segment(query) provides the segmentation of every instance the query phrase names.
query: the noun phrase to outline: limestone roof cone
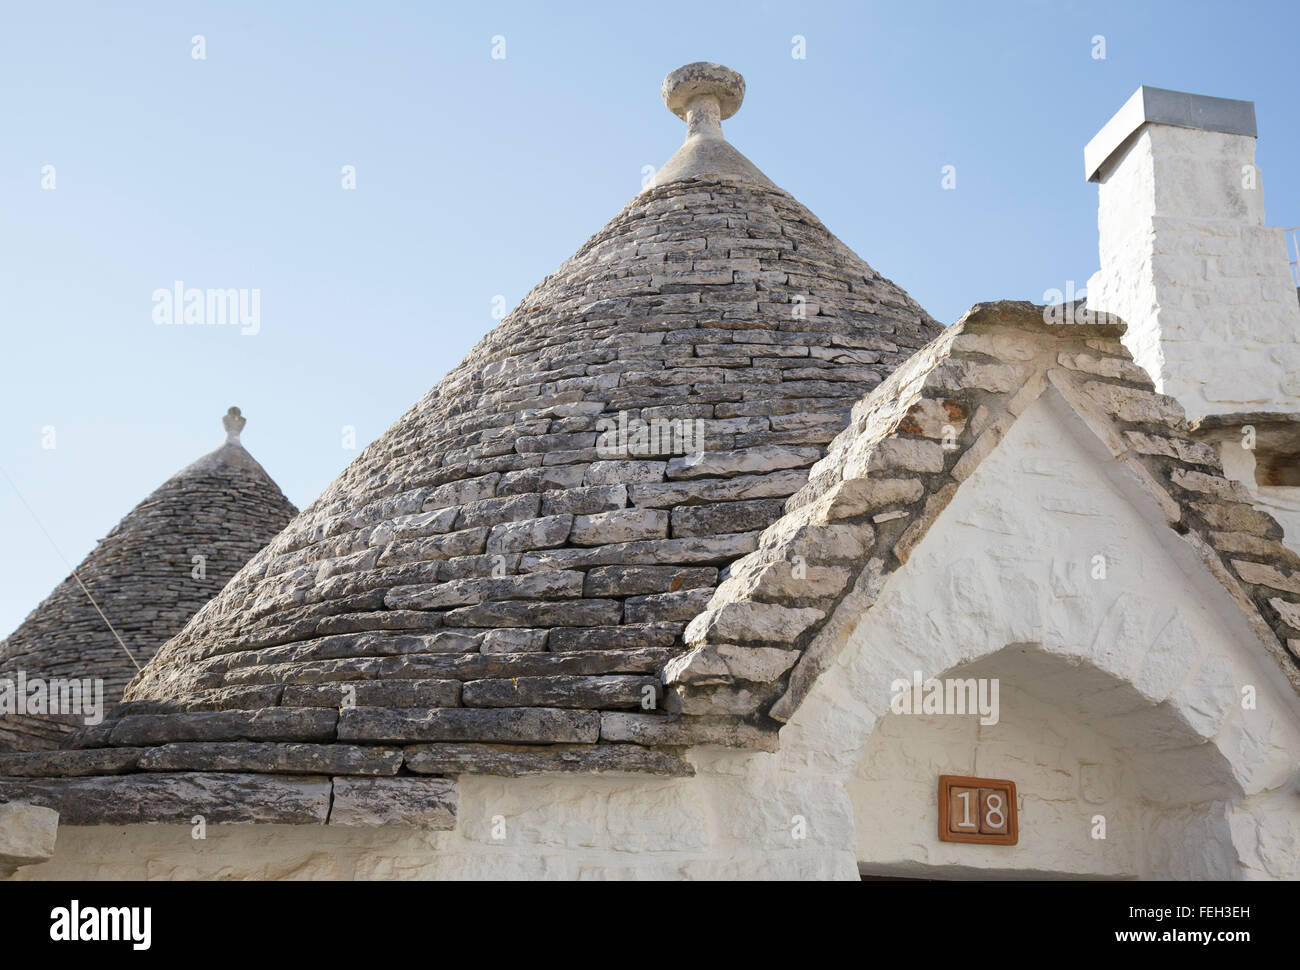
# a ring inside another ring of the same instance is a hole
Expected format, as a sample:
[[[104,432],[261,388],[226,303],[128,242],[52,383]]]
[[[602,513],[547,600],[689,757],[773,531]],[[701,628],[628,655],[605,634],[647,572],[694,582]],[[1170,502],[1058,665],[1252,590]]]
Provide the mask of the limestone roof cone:
[[[691,64],[667,76],[664,102],[688,123],[687,140],[653,181],[488,333],[467,357],[370,446],[147,665],[131,686],[120,714],[268,708],[339,708],[345,695],[362,717],[393,709],[422,710],[467,742],[596,740],[589,727],[595,711],[639,709],[666,662],[683,651],[682,630],[704,607],[729,563],[755,549],[759,532],[776,520],[863,396],[942,329],[915,301],[844,246],[817,218],[722,139],[719,122],[739,108],[745,84],[739,74],[717,65]]]
[[[0,645],[0,679],[16,679],[19,670],[27,682],[57,678],[102,679],[105,711],[118,701],[127,683],[167,639],[176,634],[249,558],[279,532],[297,511],[238,438],[246,422],[238,408],[231,407],[222,420],[227,436],[222,446],[183,469],[147,497],[113,528],[70,575]],[[33,750],[60,746],[83,721],[78,717],[25,717],[0,714],[0,750]]]

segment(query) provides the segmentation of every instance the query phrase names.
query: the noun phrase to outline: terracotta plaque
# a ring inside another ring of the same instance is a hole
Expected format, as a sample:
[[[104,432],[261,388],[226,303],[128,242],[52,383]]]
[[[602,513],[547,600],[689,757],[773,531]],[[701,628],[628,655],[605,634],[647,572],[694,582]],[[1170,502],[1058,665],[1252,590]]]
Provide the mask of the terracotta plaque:
[[[939,778],[939,837],[941,841],[1005,845],[1015,845],[1018,841],[1017,801],[1015,783],[1009,780],[944,775]]]

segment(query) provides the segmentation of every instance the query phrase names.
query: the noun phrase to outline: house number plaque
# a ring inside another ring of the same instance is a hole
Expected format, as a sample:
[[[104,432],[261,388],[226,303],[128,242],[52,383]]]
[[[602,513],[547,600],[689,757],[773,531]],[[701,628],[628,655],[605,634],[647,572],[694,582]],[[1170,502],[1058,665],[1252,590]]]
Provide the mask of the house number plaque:
[[[939,837],[941,841],[1003,845],[1016,845],[1018,840],[1017,800],[1015,783],[1009,780],[946,775],[939,778]]]

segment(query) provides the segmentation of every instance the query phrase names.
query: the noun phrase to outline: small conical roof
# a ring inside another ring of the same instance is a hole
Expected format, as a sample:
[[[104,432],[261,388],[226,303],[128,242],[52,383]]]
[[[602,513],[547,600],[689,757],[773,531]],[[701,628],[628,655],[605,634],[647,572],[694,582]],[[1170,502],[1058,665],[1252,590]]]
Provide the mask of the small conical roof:
[[[227,436],[224,445],[177,473],[134,508],[0,646],[0,681],[27,682],[57,678],[102,679],[105,710],[117,703],[131,678],[232,576],[290,520],[297,510],[239,441],[246,420],[233,406],[222,419]],[[39,718],[0,714],[0,749],[21,750],[52,746],[82,722],[80,718]]]
[[[722,569],[749,551],[848,420],[851,405],[942,329],[905,292],[872,269],[723,139],[719,122],[740,107],[744,80],[719,65],[694,64],[671,74],[663,86],[664,101],[689,124],[686,143],[645,189],[484,338],[468,357],[367,449],[153,660],[127,693],[134,711],[275,706],[339,706],[343,690],[358,706],[615,708],[642,705],[644,681],[682,648],[681,631],[708,600]],[[491,728],[492,711],[466,716],[462,740],[543,739]]]

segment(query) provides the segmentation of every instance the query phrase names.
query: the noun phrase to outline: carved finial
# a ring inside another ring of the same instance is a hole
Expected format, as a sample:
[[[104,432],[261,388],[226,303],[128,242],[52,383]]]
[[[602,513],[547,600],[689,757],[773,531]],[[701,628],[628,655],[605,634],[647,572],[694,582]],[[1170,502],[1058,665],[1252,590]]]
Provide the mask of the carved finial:
[[[240,434],[246,424],[246,420],[238,407],[231,407],[223,417],[222,422],[227,434],[226,443],[240,444]]]
[[[690,178],[706,178],[744,181],[771,189],[777,188],[759,169],[724,138],[720,122],[734,115],[741,106],[746,88],[745,81],[739,73],[722,65],[706,62],[697,62],[680,67],[666,76],[661,87],[662,100],[673,113],[687,122],[687,133],[683,144],[644,186],[643,192],[651,191],[675,181]]]
[[[720,122],[734,115],[740,108],[745,92],[745,81],[739,73],[722,65],[708,62],[696,62],[677,69],[666,76],[661,86],[661,95],[667,107],[676,115],[686,121],[688,126],[687,137],[698,136],[722,138]]]

